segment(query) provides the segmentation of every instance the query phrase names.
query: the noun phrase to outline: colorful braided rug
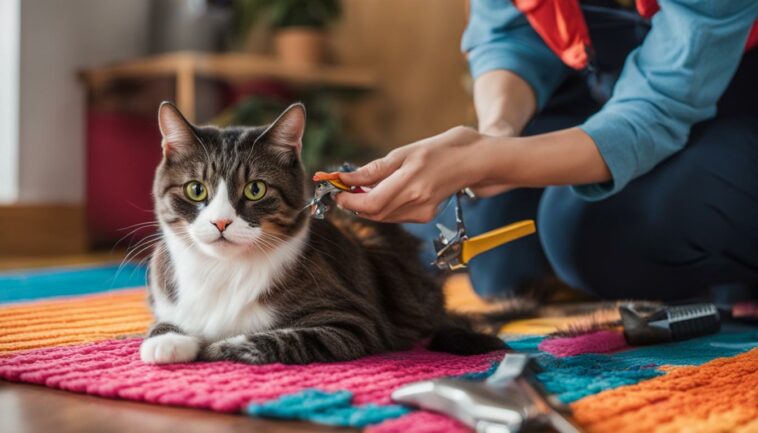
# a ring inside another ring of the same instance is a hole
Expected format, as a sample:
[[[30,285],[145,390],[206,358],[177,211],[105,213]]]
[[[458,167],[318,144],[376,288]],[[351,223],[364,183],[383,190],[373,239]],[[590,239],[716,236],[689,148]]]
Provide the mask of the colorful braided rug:
[[[502,352],[466,357],[430,352],[420,347],[410,351],[371,356],[350,362],[287,366],[279,364],[255,366],[227,362],[178,364],[159,366],[142,364],[137,356],[141,338],[151,320],[145,301],[144,268],[107,266],[0,274],[0,378],[104,397],[273,418],[298,419],[336,426],[364,427],[373,432],[467,432],[468,428],[442,415],[394,405],[388,396],[402,384],[435,377],[457,377],[479,381],[489,375],[502,357]],[[573,337],[549,338],[543,336],[581,317],[526,320],[510,324],[502,330],[512,349],[533,353],[542,369],[538,377],[547,391],[572,408],[575,420],[589,432],[758,432],[758,328],[728,328],[718,334],[684,342],[641,348],[629,348],[618,331],[608,330]],[[465,302],[454,296],[448,297],[453,304]]]

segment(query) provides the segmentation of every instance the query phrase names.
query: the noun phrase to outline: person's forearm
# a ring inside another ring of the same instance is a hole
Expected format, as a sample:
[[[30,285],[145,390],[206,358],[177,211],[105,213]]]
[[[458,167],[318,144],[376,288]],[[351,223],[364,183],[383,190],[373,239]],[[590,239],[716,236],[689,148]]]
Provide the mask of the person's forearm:
[[[503,70],[495,70],[483,74],[477,78],[474,84],[474,102],[479,124],[479,131],[485,134],[503,136],[518,136],[534,114],[536,107],[536,100],[533,90],[527,82],[517,75],[509,71]]]
[[[551,185],[572,185],[604,182],[611,180],[611,175],[606,164],[591,137],[579,128],[572,128],[545,134],[520,138],[503,138],[490,137],[483,140],[478,152],[486,156],[486,179],[491,182],[497,182],[522,187],[543,187]]]

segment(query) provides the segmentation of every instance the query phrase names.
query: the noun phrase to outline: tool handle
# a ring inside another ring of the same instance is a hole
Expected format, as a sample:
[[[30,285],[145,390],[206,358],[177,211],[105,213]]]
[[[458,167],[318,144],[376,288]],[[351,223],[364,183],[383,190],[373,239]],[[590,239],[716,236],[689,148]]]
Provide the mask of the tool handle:
[[[534,233],[537,231],[533,220],[523,220],[485,233],[481,235],[471,238],[463,242],[461,254],[461,260],[465,265],[474,257],[482,253],[512,241]]]

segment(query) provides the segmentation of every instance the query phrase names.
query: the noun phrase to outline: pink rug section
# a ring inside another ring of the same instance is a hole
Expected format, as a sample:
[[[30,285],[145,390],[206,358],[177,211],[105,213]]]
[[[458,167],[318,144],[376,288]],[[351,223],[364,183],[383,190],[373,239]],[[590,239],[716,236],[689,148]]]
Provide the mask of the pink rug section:
[[[557,357],[563,357],[572,356],[589,353],[609,353],[618,351],[628,348],[622,332],[618,331],[600,331],[572,337],[549,338],[544,340],[539,344],[538,350],[549,353]]]
[[[471,433],[472,429],[447,416],[435,413],[422,411],[417,411],[396,419],[386,421],[383,423],[375,426],[371,426],[365,429],[365,433],[406,433],[410,432],[415,433]]]
[[[437,377],[454,376],[485,371],[502,358],[503,351],[464,357],[421,349],[371,356],[348,362],[311,364],[300,366],[273,364],[256,366],[229,362],[175,364],[160,366],[144,364],[139,359],[138,350],[142,339],[111,340],[75,346],[56,347],[24,352],[0,359],[0,378],[11,381],[32,383],[79,393],[158,404],[207,409],[222,412],[237,412],[250,403],[261,403],[289,394],[311,388],[327,391],[349,390],[354,394],[353,404],[359,405],[367,403],[386,405],[391,404],[390,395],[395,388],[408,383]]]
[[[431,412],[417,411],[408,414],[399,418],[389,420],[377,425],[366,428],[365,433],[406,433],[410,432],[415,433],[471,433],[471,429],[450,417],[436,413]]]

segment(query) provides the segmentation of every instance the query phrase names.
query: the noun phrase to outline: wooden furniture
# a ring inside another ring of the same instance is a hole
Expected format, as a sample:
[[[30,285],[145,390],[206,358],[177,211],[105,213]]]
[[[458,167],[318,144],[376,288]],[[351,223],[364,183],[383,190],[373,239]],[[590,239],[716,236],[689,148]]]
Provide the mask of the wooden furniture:
[[[364,90],[371,90],[377,86],[377,78],[369,71],[357,68],[327,65],[310,68],[289,66],[281,63],[276,58],[245,53],[215,53],[175,52],[146,57],[89,69],[82,71],[80,75],[91,91],[102,88],[114,80],[159,77],[170,77],[175,79],[176,91],[176,104],[189,121],[196,121],[196,78],[209,78],[232,82],[258,78],[275,78],[292,84]]]
[[[0,206],[0,260],[7,258],[18,258],[32,256],[43,256],[67,254],[81,254],[87,250],[85,221],[84,219],[85,211],[83,206],[72,204],[19,204],[17,205]]]

